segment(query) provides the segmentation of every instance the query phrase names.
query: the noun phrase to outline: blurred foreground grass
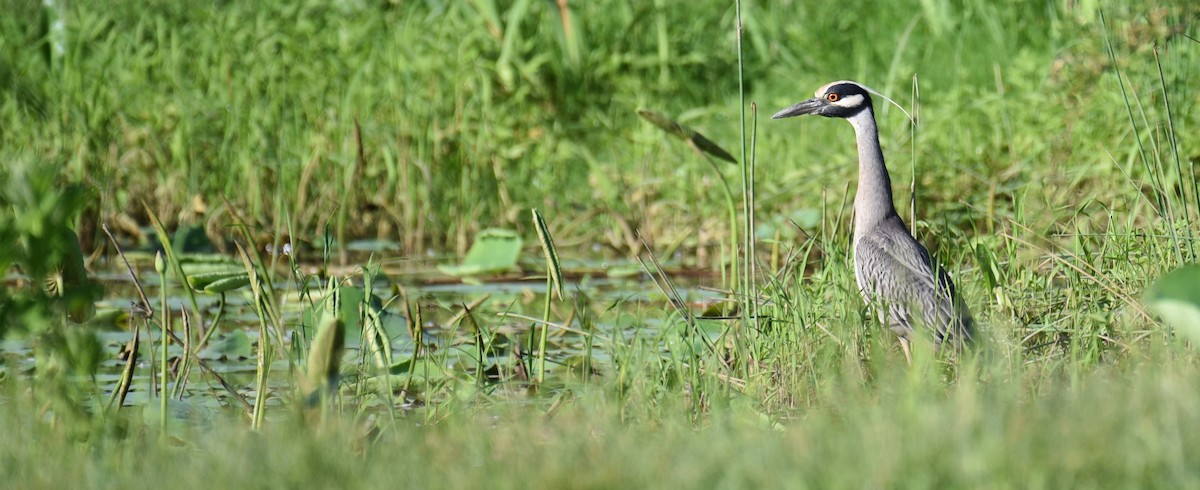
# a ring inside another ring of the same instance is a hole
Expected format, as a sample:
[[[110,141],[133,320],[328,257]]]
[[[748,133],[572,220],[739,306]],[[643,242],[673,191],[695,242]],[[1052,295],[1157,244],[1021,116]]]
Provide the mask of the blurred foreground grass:
[[[351,488],[442,487],[465,488],[593,488],[673,486],[687,488],[1063,488],[1154,487],[1193,488],[1200,484],[1195,448],[1200,444],[1200,395],[1195,368],[1166,367],[1158,360],[1123,369],[1106,369],[1035,383],[1005,375],[966,380],[947,386],[892,372],[870,387],[849,383],[830,390],[821,406],[790,420],[775,420],[756,411],[757,400],[737,396],[718,402],[700,421],[690,421],[678,395],[617,401],[606,391],[586,387],[547,416],[548,401],[476,404],[447,411],[433,424],[403,418],[376,428],[346,419],[315,432],[291,418],[273,423],[262,433],[247,431],[236,421],[219,419],[207,427],[191,427],[165,443],[133,418],[80,438],[39,422],[35,410],[18,410],[25,402],[7,402],[0,418],[6,429],[0,448],[0,470],[8,488],[208,488],[225,486],[263,488],[328,487]]]

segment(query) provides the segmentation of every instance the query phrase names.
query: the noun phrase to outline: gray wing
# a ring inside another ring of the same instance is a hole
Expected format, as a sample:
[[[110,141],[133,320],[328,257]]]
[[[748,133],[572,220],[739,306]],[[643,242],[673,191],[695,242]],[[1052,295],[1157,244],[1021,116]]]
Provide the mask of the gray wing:
[[[855,259],[856,277],[861,291],[868,302],[887,306],[887,312],[880,311],[894,332],[905,337],[911,332],[914,318],[921,318],[920,322],[933,329],[939,344],[949,336],[956,345],[969,341],[972,334],[973,322],[965,306],[958,297],[953,283],[943,267],[934,270],[927,250],[910,235],[897,215],[883,221],[874,229],[860,237],[855,244]]]

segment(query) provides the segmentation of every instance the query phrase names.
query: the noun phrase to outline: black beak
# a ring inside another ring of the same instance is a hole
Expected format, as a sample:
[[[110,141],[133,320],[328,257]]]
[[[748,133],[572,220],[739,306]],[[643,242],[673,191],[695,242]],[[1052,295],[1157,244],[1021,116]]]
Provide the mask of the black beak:
[[[812,98],[799,103],[780,111],[771,116],[771,119],[779,119],[815,113],[824,105],[823,99],[817,98]]]

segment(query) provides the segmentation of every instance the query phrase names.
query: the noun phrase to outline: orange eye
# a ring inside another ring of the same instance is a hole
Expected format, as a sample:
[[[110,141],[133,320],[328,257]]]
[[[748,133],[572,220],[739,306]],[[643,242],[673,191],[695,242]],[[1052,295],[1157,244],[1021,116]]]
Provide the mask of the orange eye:
[[[828,93],[826,97],[828,101],[833,102],[837,102],[840,98],[839,94],[835,93]]]

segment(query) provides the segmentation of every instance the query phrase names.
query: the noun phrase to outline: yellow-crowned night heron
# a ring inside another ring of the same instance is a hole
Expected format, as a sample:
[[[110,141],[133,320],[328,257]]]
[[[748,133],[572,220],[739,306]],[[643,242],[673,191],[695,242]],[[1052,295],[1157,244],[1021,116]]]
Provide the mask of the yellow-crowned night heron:
[[[894,208],[891,184],[880,145],[869,89],[850,81],[837,81],[818,88],[814,97],[782,110],[771,117],[777,119],[809,114],[847,119],[855,129],[859,159],[859,180],[854,202],[855,222],[852,246],[857,284],[866,302],[876,309],[883,323],[899,336],[906,359],[911,360],[909,343],[915,324],[923,324],[932,329],[938,346],[948,342],[957,350],[970,341],[973,334],[973,321],[945,270],[932,264],[927,250],[915,240]]]

